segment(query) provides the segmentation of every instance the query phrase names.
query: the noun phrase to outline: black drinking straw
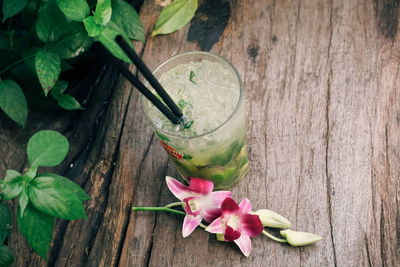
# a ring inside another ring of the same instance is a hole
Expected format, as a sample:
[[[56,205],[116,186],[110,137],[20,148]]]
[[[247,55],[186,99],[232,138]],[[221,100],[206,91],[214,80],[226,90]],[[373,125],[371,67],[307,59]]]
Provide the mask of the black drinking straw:
[[[148,81],[158,94],[163,100],[166,104],[177,117],[182,117],[183,115],[180,109],[174,102],[145,64],[137,54],[134,49],[133,50],[120,34],[115,39],[115,40],[136,66],[138,69]]]
[[[102,51],[107,57],[110,61],[126,79],[130,81],[141,93],[161,111],[171,122],[175,124],[179,124],[183,122],[182,113],[178,107],[174,103],[167,93],[164,91],[165,95],[168,96],[168,100],[175,105],[176,108],[182,116],[178,116],[173,112],[152,93],[150,91],[136,76],[132,74],[122,61],[113,56],[108,50],[102,47]],[[154,80],[159,84],[155,77],[151,74]],[[160,95],[165,102],[166,100]],[[141,63],[145,66],[143,62]],[[147,71],[149,69],[146,67]]]

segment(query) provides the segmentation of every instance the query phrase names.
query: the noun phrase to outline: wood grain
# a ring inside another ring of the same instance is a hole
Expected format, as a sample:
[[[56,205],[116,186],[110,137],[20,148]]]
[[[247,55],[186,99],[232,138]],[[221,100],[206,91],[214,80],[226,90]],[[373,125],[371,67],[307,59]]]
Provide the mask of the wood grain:
[[[30,134],[38,129],[47,128],[61,130],[72,142],[72,151],[64,164],[56,170],[82,184],[93,199],[85,205],[90,219],[71,222],[59,221],[50,256],[46,263],[33,254],[15,230],[8,242],[17,256],[16,266],[292,266],[400,266],[400,212],[399,208],[400,182],[400,98],[398,14],[399,4],[393,0],[348,1],[344,0],[294,1],[251,0],[247,1],[231,1],[231,15],[224,33],[210,51],[222,55],[235,65],[243,78],[248,116],[248,135],[252,170],[233,191],[237,200],[247,197],[252,201],[254,209],[269,208],[281,213],[291,221],[294,229],[318,233],[325,239],[313,246],[298,248],[278,244],[265,237],[253,238],[253,251],[248,259],[232,244],[217,242],[214,237],[199,229],[184,240],[181,235],[182,218],[177,215],[147,212],[130,213],[130,207],[164,205],[175,200],[164,184],[164,175],[178,176],[176,171],[156,140],[140,109],[139,96],[125,80],[113,89],[105,83],[116,75],[106,68],[105,76],[87,105],[86,111],[78,115],[53,115],[43,121],[43,114],[33,117],[27,131],[21,131],[2,118],[0,140],[0,171],[11,168],[21,169],[25,167],[24,146]],[[176,54],[199,49],[198,44],[187,41],[188,26],[178,32],[165,36],[149,37],[150,32],[161,9],[152,1],[145,1],[140,12],[147,36],[145,46],[136,45],[151,69]]]

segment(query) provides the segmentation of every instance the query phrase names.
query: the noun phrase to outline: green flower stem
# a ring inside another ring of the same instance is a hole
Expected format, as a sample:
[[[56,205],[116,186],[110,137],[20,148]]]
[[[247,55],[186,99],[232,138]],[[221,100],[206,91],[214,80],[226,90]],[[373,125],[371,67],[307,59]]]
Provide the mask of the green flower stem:
[[[282,243],[287,243],[287,240],[285,239],[281,239],[276,237],[269,233],[265,230],[264,229],[262,233],[270,238],[275,241]]]
[[[183,202],[173,202],[175,203],[171,203],[163,207],[167,208],[170,208],[178,206],[182,206],[183,204]]]
[[[173,209],[170,207],[182,206],[183,202],[175,202],[162,207],[132,207],[132,211],[160,211],[169,212],[182,215],[186,215],[186,213],[184,212]],[[206,227],[208,226],[200,222],[199,226],[204,229],[208,228]]]
[[[169,212],[182,215],[186,215],[186,213],[184,212],[169,208],[165,207],[132,207],[132,211],[162,211]]]

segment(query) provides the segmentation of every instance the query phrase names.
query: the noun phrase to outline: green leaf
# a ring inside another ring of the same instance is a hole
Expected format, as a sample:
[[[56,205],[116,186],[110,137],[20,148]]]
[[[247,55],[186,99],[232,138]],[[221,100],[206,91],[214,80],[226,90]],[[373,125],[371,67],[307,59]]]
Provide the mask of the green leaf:
[[[11,41],[10,34],[8,32],[4,32],[0,31],[0,49],[5,50],[6,50],[10,49],[12,44]]]
[[[28,108],[26,99],[24,94],[21,88],[18,84],[11,80],[4,80],[0,82],[0,107],[10,118],[16,122],[22,127],[26,126],[25,125],[28,113]]]
[[[18,197],[18,201],[20,214],[19,216],[23,216],[24,213],[27,206],[29,202],[29,199],[26,187],[24,186],[23,186],[21,191]]]
[[[85,18],[83,22],[88,35],[91,37],[95,37],[101,34],[102,32],[102,26],[97,24],[94,20],[94,17],[92,16],[88,16],[90,17]]]
[[[61,163],[64,159],[67,154],[69,149],[69,145],[68,141],[64,136],[59,133],[55,131],[49,130],[43,130],[36,133],[30,138],[28,142],[27,149],[28,159],[31,166],[45,166],[50,167],[55,166]]]
[[[58,55],[62,58],[67,59],[76,57],[80,55],[89,50],[93,43],[93,39],[88,36],[83,26],[80,26],[79,31],[67,33],[63,35],[61,39],[57,41],[53,42],[49,44],[49,51],[50,51]]]
[[[69,95],[65,94],[62,94],[57,100],[58,105],[62,108],[66,110],[83,110],[83,109],[79,102],[73,97]]]
[[[13,255],[10,249],[6,246],[2,244],[0,246],[0,266],[3,267],[9,266],[13,263],[14,257],[13,259]]]
[[[123,34],[123,31],[116,24],[111,21],[103,30],[102,32],[97,38],[113,55],[122,60],[128,63],[131,63],[130,59],[127,56],[117,43],[115,41],[115,37],[120,34],[124,35]],[[132,43],[128,40],[127,39],[128,45]]]
[[[111,2],[110,0],[98,0],[93,18],[95,23],[101,25],[105,25],[110,21],[112,13]]]
[[[55,4],[53,1],[48,1],[40,10],[38,14],[38,18],[36,24],[36,33],[39,39],[44,42],[49,42],[59,40],[64,38],[61,38],[64,34],[79,31],[81,27],[80,23],[68,20]]]
[[[3,9],[3,24],[6,19],[7,19],[14,16],[18,13],[25,7],[28,2],[28,0],[3,0],[2,11]]]
[[[53,234],[54,220],[51,216],[41,213],[30,204],[26,208],[24,215],[21,217],[17,215],[17,222],[19,230],[36,253],[38,253],[42,257],[46,259],[52,238]]]
[[[61,65],[60,57],[54,53],[43,50],[37,52],[35,59],[35,68],[41,85],[44,90],[46,97],[47,94],[55,84],[57,81],[60,73]]]
[[[0,244],[2,244],[5,240],[7,237],[9,233],[9,229],[11,228],[12,222],[11,212],[9,208],[6,203],[1,203],[0,206]]]
[[[57,99],[64,93],[68,86],[68,82],[59,80],[55,85],[51,91],[50,90],[51,96],[55,99]]]
[[[6,176],[3,183],[1,185],[0,183],[0,188],[3,194],[4,200],[10,200],[18,196],[22,190],[23,186],[23,182],[24,180],[22,176],[19,175],[21,174],[17,172],[12,170],[7,170]]]
[[[69,33],[64,34],[60,40],[54,42],[49,44],[49,51],[50,51],[58,55],[63,59],[68,59],[76,57],[80,55],[89,50],[93,43],[93,39],[89,37],[85,31],[82,26],[80,31]]]
[[[174,32],[180,29],[186,25],[193,17],[198,6],[198,0],[175,0],[169,5],[163,9],[159,17],[156,22],[155,28],[152,33],[152,37],[158,34],[166,34]]]
[[[60,218],[69,220],[73,220],[82,218],[86,218],[82,203],[78,197],[72,192],[64,188],[60,187],[53,177],[38,177],[33,180],[29,189],[29,197],[34,206],[40,211],[48,215]]]
[[[155,133],[161,141],[171,141],[168,137],[163,134],[160,133],[156,131]]]
[[[56,174],[50,173],[43,173],[45,174],[41,174],[37,177],[50,177],[54,178],[56,183],[62,188],[74,193],[82,202],[88,200],[90,200],[90,198],[86,193],[79,185],[67,178]]]
[[[83,21],[89,14],[90,10],[89,6],[85,0],[56,0],[57,4],[60,9],[65,15],[68,18],[74,21]]]
[[[123,31],[128,38],[144,42],[145,40],[143,29],[139,16],[135,9],[128,3],[123,0],[112,0],[112,15],[111,20],[117,24]]]

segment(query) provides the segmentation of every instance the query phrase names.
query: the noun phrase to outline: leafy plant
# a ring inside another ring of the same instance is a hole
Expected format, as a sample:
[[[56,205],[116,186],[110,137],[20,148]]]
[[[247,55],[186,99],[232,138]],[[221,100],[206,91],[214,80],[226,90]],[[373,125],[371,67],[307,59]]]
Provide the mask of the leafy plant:
[[[37,173],[38,167],[52,167],[61,163],[67,154],[69,149],[69,145],[68,141],[64,136],[57,132],[49,130],[43,130],[36,133],[29,139],[27,147],[27,155],[30,168],[22,174],[14,170],[7,170],[5,178],[0,181],[0,266],[6,266],[13,262],[12,252],[3,244],[12,225],[10,209],[4,201],[8,201],[16,198],[18,201],[18,207],[16,217],[16,221],[19,230],[36,253],[46,259],[49,247],[52,239],[54,223],[54,218],[60,218],[68,220],[72,220],[86,218],[82,202],[91,198],[81,189],[79,185],[66,178],[56,174],[50,173]]]
[[[68,86],[67,82],[59,81],[60,74],[66,69],[70,62],[76,62],[92,45],[95,40],[102,43],[112,54],[126,62],[130,62],[124,53],[114,41],[115,35],[122,35],[127,39],[132,39],[144,41],[143,29],[136,11],[131,5],[121,0],[64,0],[33,1],[23,0],[4,0],[2,6],[2,25],[0,25],[0,52],[2,56],[0,60],[0,108],[13,120],[24,128],[28,113],[28,107],[26,97],[24,93],[31,94],[35,85],[42,88],[36,92],[40,92],[45,98],[49,92],[56,91],[50,94],[60,107],[68,110],[83,109],[78,101],[71,96],[64,93]]]

